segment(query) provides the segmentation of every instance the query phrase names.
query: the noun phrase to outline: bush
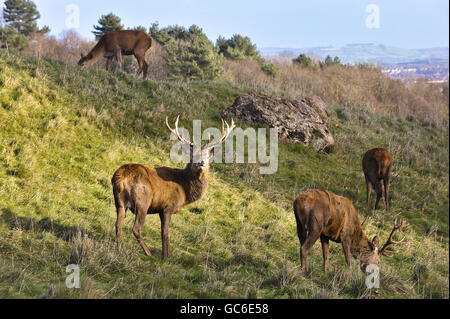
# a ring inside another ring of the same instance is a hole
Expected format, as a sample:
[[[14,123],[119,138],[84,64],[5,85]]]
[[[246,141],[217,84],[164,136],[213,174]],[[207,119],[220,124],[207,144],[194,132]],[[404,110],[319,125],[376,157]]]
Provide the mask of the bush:
[[[337,56],[334,57],[334,59],[329,55],[325,58],[324,62],[320,62],[320,67],[322,68],[326,66],[337,65],[341,64],[340,58]]]
[[[277,65],[270,63],[263,63],[261,68],[264,73],[270,76],[274,77],[278,74],[279,70],[279,68]]]
[[[32,35],[32,39],[30,42],[29,48],[25,51],[26,54],[40,58],[49,59],[60,61],[68,64],[75,65],[80,58],[80,53],[86,54],[94,46],[94,42],[87,41],[81,38],[77,32],[73,30],[62,32],[62,37],[58,38],[53,36],[49,36],[39,33]]]
[[[366,64],[351,66],[343,64],[333,64],[324,68],[310,67],[301,67],[291,63],[292,59],[273,59],[269,61],[280,69],[275,77],[269,76],[257,62],[248,60],[242,61],[225,60],[225,74],[227,79],[237,86],[254,88],[275,94],[281,94],[293,98],[317,95],[330,104],[339,105],[346,108],[350,111],[355,110],[367,111],[391,117],[405,118],[413,116],[418,121],[424,121],[436,126],[448,128],[448,118],[449,114],[448,99],[449,94],[448,83],[440,84],[418,81],[414,83],[406,83],[392,79],[381,72],[379,68]],[[300,62],[309,60],[301,57]]]
[[[5,48],[9,50],[14,50],[21,51],[25,49],[29,46],[29,38],[23,34],[22,34],[15,28],[7,26],[8,27],[0,27],[0,47]]]
[[[219,78],[223,72],[223,61],[217,50],[212,43],[198,26],[192,25],[188,30],[183,27],[177,26],[172,26],[159,30],[157,22],[150,29],[151,36],[159,43],[163,46],[166,52],[165,60],[169,70],[169,78],[174,79],[201,80],[211,80]]]
[[[261,59],[259,52],[257,50],[256,45],[252,44],[250,37],[244,37],[238,34],[235,34],[228,40],[222,37],[218,38],[216,45],[219,49],[219,53],[223,54],[227,58],[234,60],[243,60],[248,59],[257,61]]]
[[[302,53],[295,59],[293,59],[293,63],[300,66],[307,68],[312,68],[313,65],[312,60],[311,58],[306,55],[307,54]]]

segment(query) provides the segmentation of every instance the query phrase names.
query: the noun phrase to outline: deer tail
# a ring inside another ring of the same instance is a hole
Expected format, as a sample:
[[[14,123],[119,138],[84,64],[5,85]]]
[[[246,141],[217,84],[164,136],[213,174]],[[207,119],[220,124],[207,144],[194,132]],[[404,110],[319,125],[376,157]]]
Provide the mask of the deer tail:
[[[149,48],[151,48],[153,44],[153,40],[154,41],[152,37],[150,36],[148,36],[148,40],[147,38]]]
[[[119,194],[123,192],[124,188],[123,181],[123,176],[118,172],[116,172],[113,176],[111,181],[113,188],[113,190],[115,194]]]

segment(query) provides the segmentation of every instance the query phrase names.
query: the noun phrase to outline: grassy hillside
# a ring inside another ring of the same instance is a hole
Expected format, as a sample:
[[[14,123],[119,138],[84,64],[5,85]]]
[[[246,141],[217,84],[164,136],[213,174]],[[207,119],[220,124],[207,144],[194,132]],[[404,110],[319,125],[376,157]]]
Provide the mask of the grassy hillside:
[[[149,216],[143,231],[144,238],[154,257],[144,256],[131,231],[133,216],[129,212],[124,224],[123,247],[119,251],[114,244],[115,213],[110,182],[111,176],[118,167],[127,162],[138,162],[149,166],[172,165],[168,156],[172,143],[163,122],[166,115],[170,118],[182,113],[182,124],[188,128],[193,119],[202,119],[204,127],[220,125],[219,113],[245,91],[227,84],[202,82],[186,83],[143,81],[124,74],[84,70],[58,63],[0,54],[0,297],[53,298],[256,298],[448,298],[449,285],[448,222],[448,131],[434,128],[419,120],[405,121],[333,105],[332,124],[337,146],[331,155],[318,154],[309,148],[297,145],[280,145],[280,166],[277,175],[259,176],[256,165],[213,165],[208,193],[203,200],[184,209],[171,220],[172,256],[167,262],[161,261],[160,223],[158,216]],[[378,233],[383,243],[389,235],[395,215],[407,219],[409,225],[404,232],[407,238],[394,257],[384,259],[381,268],[381,288],[374,292],[366,291],[364,274],[358,268],[347,270],[340,245],[331,243],[330,272],[322,273],[322,257],[319,243],[310,251],[310,272],[304,275],[299,268],[299,246],[291,203],[296,196],[308,188],[325,188],[350,198],[362,216],[368,216],[364,231],[371,237]],[[389,147],[394,157],[391,210],[373,212],[364,206],[365,185],[360,163],[363,152],[373,146]],[[66,265],[78,263],[81,269],[81,289],[69,290],[65,287]]]

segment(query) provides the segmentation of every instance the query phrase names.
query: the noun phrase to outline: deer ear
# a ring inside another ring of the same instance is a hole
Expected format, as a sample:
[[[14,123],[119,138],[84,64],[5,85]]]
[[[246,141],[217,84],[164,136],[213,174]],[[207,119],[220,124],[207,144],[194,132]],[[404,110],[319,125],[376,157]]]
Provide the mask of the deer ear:
[[[214,157],[215,153],[215,149],[214,147],[210,149],[209,150],[209,154],[210,158],[213,157]],[[208,144],[211,144],[212,140],[212,138],[210,134],[209,135],[208,140]]]
[[[372,244],[374,248],[378,248],[379,243],[379,239],[378,236],[375,236],[372,241]]]

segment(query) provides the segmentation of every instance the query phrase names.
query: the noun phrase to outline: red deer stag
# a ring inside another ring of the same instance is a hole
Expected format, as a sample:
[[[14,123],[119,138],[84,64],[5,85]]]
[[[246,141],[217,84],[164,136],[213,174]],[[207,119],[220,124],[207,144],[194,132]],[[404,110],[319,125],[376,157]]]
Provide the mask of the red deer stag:
[[[387,209],[389,209],[389,194],[392,165],[392,158],[388,150],[381,148],[373,148],[365,153],[362,163],[363,170],[365,175],[367,195],[366,204],[369,206],[371,187],[373,187],[377,195],[377,197],[374,209],[378,209],[378,205],[381,198],[383,197]],[[382,186],[381,180],[383,180],[383,184]],[[383,192],[383,187],[384,189],[384,195]]]
[[[147,214],[159,214],[161,222],[162,250],[162,256],[165,260],[169,254],[169,225],[172,214],[176,213],[183,207],[199,200],[205,195],[208,184],[209,162],[214,154],[214,148],[227,140],[231,132],[236,127],[233,120],[231,126],[226,122],[227,130],[222,119],[222,136],[217,142],[208,144],[202,150],[200,146],[186,140],[179,133],[178,128],[179,116],[175,123],[175,129],[171,128],[166,117],[166,126],[175,135],[182,144],[190,147],[190,161],[184,169],[178,169],[165,167],[151,168],[136,164],[127,164],[118,169],[112,177],[113,190],[117,215],[116,229],[117,245],[120,246],[122,224],[128,208],[135,216],[133,233],[146,255],[151,256],[150,251],[144,242],[141,232]]]
[[[394,227],[385,245],[378,251],[379,238],[376,235],[371,242],[363,231],[357,212],[352,203],[349,199],[336,195],[330,191],[316,190],[308,190],[297,198],[294,202],[294,210],[296,219],[298,236],[301,244],[300,252],[301,266],[304,271],[308,271],[307,256],[308,253],[316,241],[320,238],[322,246],[324,264],[324,270],[326,273],[328,265],[329,245],[330,240],[342,244],[347,264],[351,266],[351,255],[360,262],[361,270],[365,271],[367,266],[371,264],[379,265],[381,255],[386,255],[386,249],[389,245],[399,243],[405,239],[396,242],[392,240],[393,234],[404,226],[404,220],[399,226],[396,219]]]
[[[145,59],[145,55],[152,45],[153,41],[152,37],[142,31],[128,30],[121,30],[119,31],[112,31],[107,33],[102,37],[94,48],[85,56],[81,53],[81,58],[78,63],[79,66],[85,66],[89,67],[92,65],[102,57],[107,58],[106,69],[108,71],[110,70],[114,57],[116,58],[120,69],[122,68],[122,55],[133,55],[136,57],[139,67],[138,76],[143,72],[144,80],[147,76],[148,70],[148,65]]]

